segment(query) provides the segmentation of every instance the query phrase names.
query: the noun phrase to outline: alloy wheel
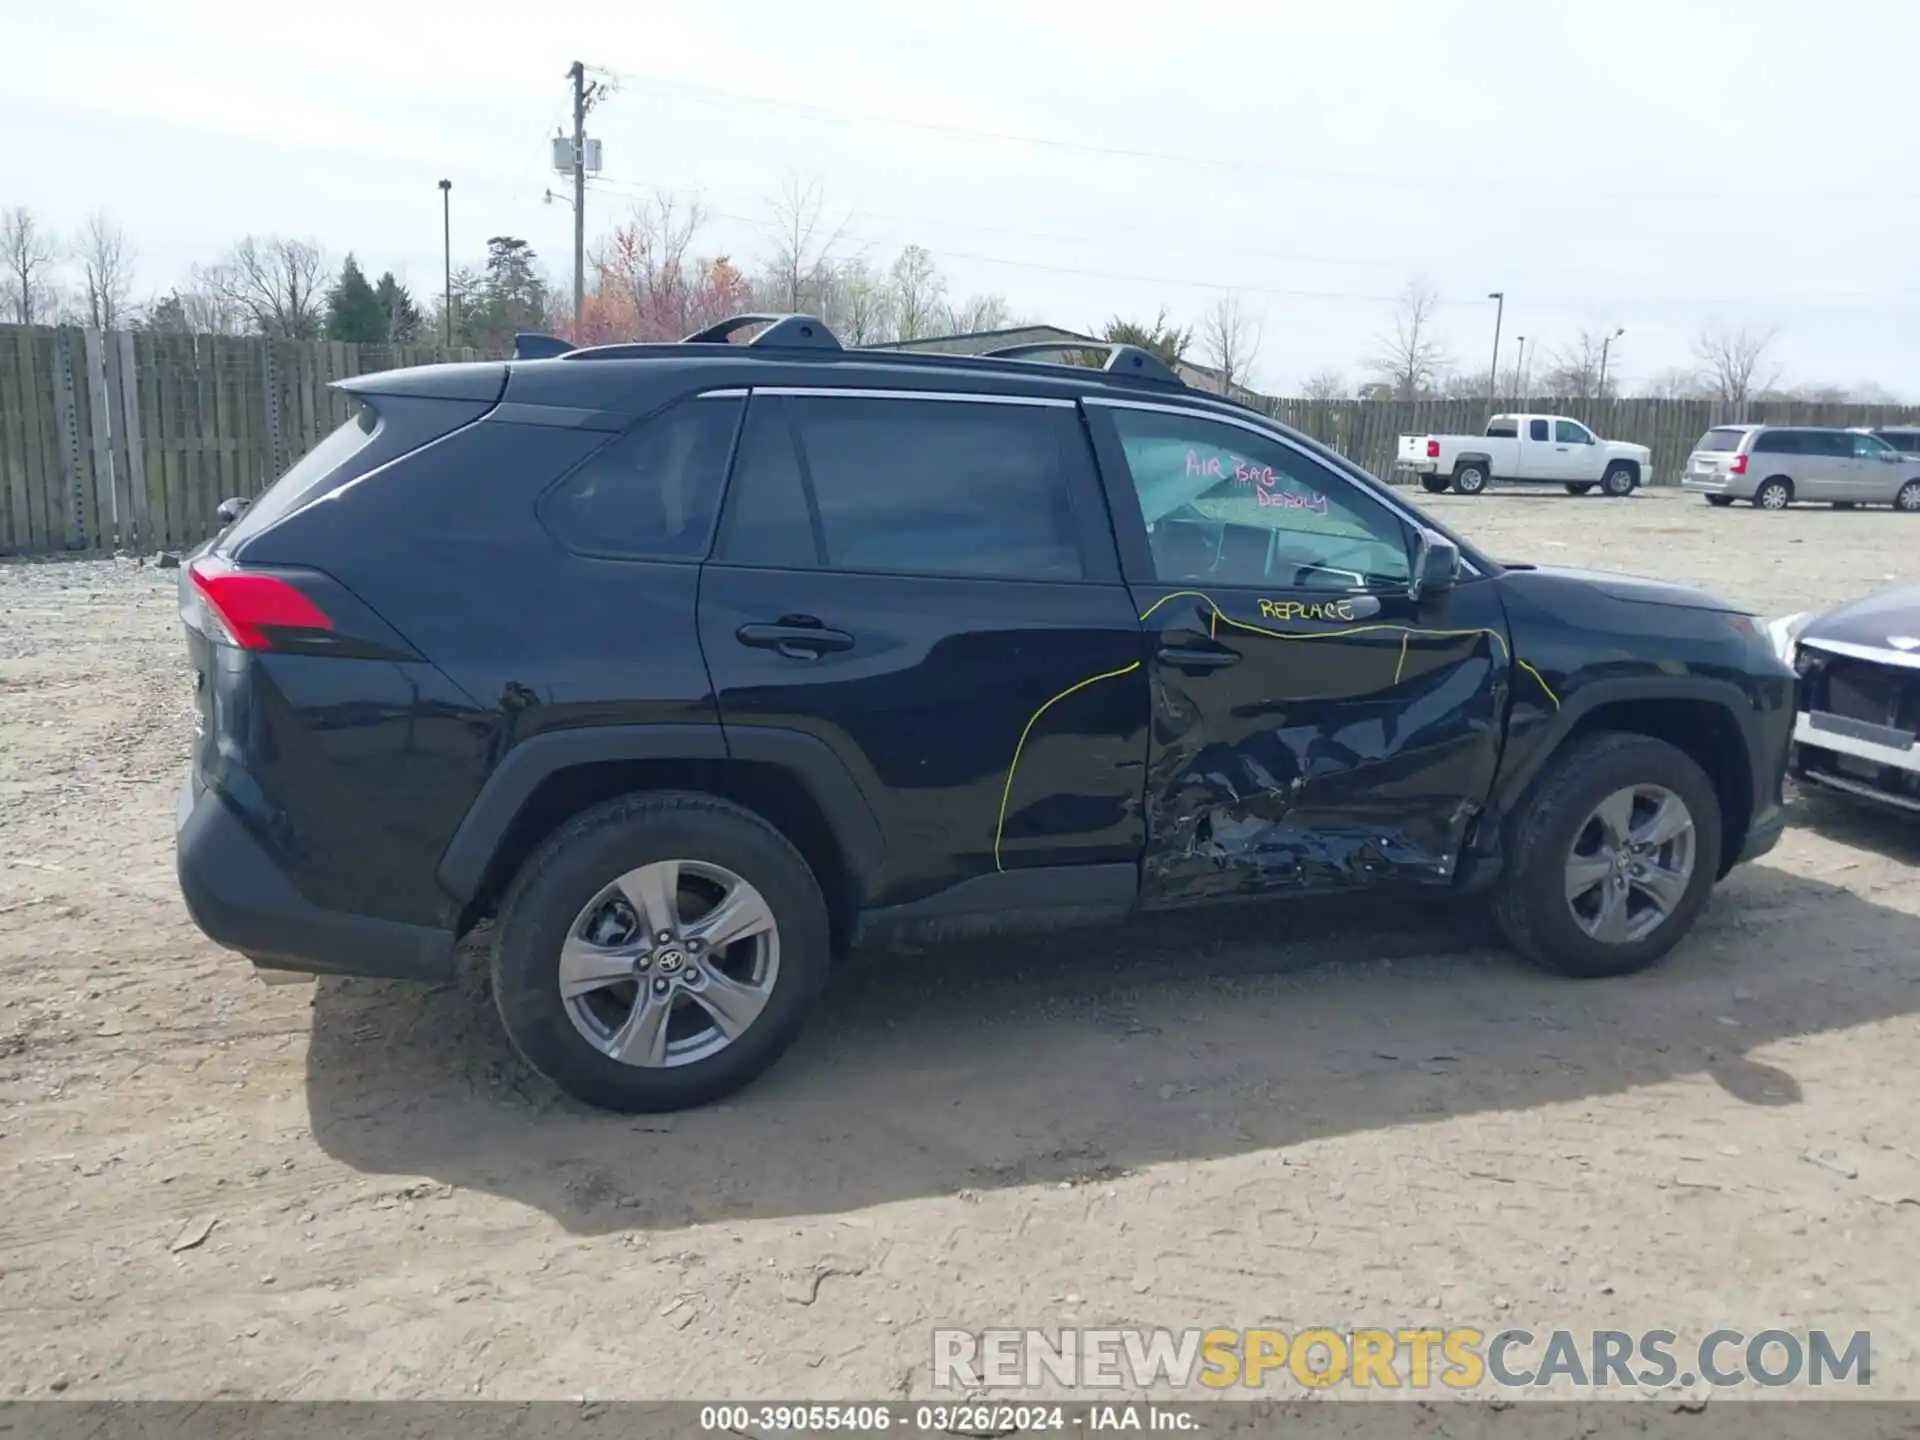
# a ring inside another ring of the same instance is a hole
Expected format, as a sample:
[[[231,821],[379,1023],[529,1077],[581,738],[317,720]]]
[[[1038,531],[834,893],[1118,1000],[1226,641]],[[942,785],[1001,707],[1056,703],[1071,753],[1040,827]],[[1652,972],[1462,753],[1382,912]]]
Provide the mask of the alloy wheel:
[[[631,870],[595,895],[570,924],[559,955],[558,982],[567,1014],[578,1032],[601,1053],[620,1063],[653,1068],[682,1066],[707,1059],[727,1048],[751,1026],[770,1000],[779,972],[779,931],[770,906],[755,886],[725,867],[691,860],[663,860]]]
[[[1565,898],[1577,924],[1590,937],[1605,944],[1626,945],[1645,939],[1673,914],[1688,892],[1695,867],[1696,835],[1693,816],[1680,796],[1663,786],[1647,784],[1622,788],[1601,801],[1579,828],[1565,867]]]

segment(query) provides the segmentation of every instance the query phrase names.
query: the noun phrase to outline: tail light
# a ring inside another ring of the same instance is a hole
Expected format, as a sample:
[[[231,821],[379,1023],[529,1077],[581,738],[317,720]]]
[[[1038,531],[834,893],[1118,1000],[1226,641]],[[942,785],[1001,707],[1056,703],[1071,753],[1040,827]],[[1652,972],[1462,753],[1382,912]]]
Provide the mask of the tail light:
[[[1429,439],[1426,444],[1426,452],[1427,458],[1434,459],[1439,459],[1441,446],[1438,441],[1433,439]]]
[[[210,554],[188,562],[188,578],[201,603],[199,618],[207,622],[198,626],[213,640],[255,652],[289,648],[286,641],[334,630],[334,620],[294,584],[279,576],[245,571],[216,555]]]
[[[1728,466],[1728,474],[1733,475],[1743,475],[1747,473],[1748,467],[1748,456],[1743,453],[1733,457]]]

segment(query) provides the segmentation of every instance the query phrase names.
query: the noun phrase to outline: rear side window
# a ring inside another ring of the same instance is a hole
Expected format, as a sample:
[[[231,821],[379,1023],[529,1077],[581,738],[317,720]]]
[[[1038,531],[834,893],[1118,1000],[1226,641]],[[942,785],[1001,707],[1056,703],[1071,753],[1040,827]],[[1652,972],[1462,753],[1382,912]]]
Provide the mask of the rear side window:
[[[1017,579],[1070,580],[1084,578],[1059,409],[1032,405],[887,398],[760,396],[752,404],[735,471],[720,554],[731,562],[784,567]]]
[[[1745,433],[1742,429],[1718,428],[1707,431],[1695,447],[1696,452],[1717,453],[1732,452],[1737,450]]]
[[[1752,447],[1752,454],[1802,454],[1810,452],[1803,444],[1805,437],[1802,432],[1782,430],[1764,432],[1758,436]]]
[[[1548,422],[1544,419],[1531,419],[1529,423],[1529,440],[1543,442],[1549,439],[1549,429]]]
[[[699,560],[706,555],[743,401],[736,397],[687,399],[645,421],[596,452],[544,496],[538,509],[542,520],[556,539],[578,553],[628,559]]]
[[[1851,458],[1855,453],[1852,435],[1842,432],[1826,431],[1822,432],[1803,432],[1802,452],[1832,458]]]

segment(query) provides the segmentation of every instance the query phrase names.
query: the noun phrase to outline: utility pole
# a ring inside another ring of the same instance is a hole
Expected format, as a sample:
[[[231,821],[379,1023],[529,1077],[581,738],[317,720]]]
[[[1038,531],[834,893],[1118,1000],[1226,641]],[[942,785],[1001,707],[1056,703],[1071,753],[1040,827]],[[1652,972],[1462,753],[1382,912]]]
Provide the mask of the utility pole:
[[[443,245],[444,279],[443,308],[444,344],[450,352],[451,346],[453,317],[451,295],[450,234],[450,193],[451,183],[449,179],[441,179],[438,184],[443,196]]]
[[[1603,401],[1606,397],[1606,378],[1609,352],[1612,341],[1624,335],[1624,328],[1618,328],[1603,340],[1603,350],[1599,373],[1597,398]]]
[[[1490,397],[1496,397],[1498,393],[1498,359],[1501,329],[1504,307],[1504,292],[1490,292],[1488,298],[1495,299],[1498,303],[1496,314],[1496,324],[1493,345],[1493,356],[1489,392]]]
[[[588,85],[585,80],[585,66],[576,60],[567,72],[572,84],[572,112],[573,116],[572,161],[574,188],[574,324],[576,336],[582,331],[584,310],[584,251],[585,217],[584,203],[587,162],[585,119],[592,104],[598,97],[602,88],[599,84]]]
[[[1517,404],[1523,403],[1529,398],[1525,392],[1527,379],[1525,371],[1526,338],[1523,334],[1517,337],[1518,352],[1516,362],[1515,376],[1517,393],[1513,398]]]

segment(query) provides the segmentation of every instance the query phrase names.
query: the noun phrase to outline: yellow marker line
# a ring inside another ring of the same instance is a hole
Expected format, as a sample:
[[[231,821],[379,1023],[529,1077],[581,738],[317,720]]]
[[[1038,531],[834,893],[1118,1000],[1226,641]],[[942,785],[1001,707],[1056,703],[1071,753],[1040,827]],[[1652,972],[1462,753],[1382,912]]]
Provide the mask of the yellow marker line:
[[[1055,704],[1081,690],[1102,680],[1120,677],[1139,669],[1142,662],[1136,661],[1123,667],[1083,679],[1047,700],[1036,710],[1023,729],[1008,769],[994,837],[994,858],[997,871],[1005,871],[1001,859],[1001,843],[1013,779],[1027,738],[1042,715]]]
[[[1562,703],[1537,668],[1513,656],[1507,637],[1499,631],[1482,627],[1458,629],[1437,629],[1413,627],[1387,622],[1308,632],[1282,632],[1268,629],[1233,618],[1210,596],[1198,591],[1177,591],[1163,597],[1147,609],[1140,617],[1143,622],[1168,601],[1181,597],[1195,598],[1205,602],[1211,609],[1210,634],[1217,634],[1217,622],[1222,621],[1233,627],[1270,638],[1293,641],[1309,641],[1336,638],[1347,638],[1368,633],[1391,632],[1403,635],[1403,661],[1406,641],[1414,637],[1439,638],[1462,638],[1484,635],[1496,642],[1507,659],[1532,675],[1559,710]]]
[[[1402,636],[1398,659],[1394,676],[1393,684],[1398,685],[1401,681],[1410,641],[1412,636],[1408,634]]]

